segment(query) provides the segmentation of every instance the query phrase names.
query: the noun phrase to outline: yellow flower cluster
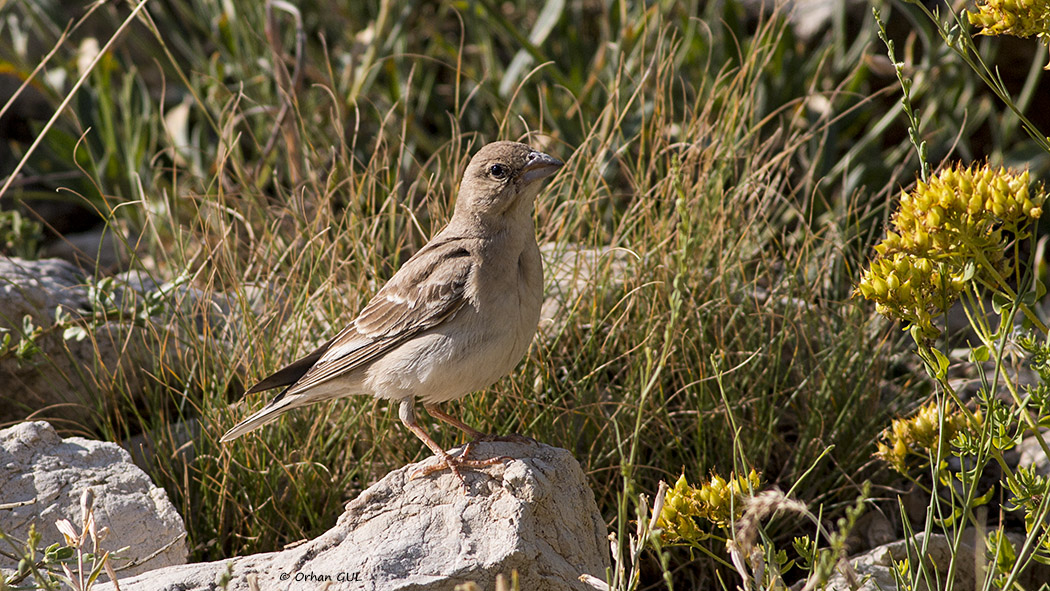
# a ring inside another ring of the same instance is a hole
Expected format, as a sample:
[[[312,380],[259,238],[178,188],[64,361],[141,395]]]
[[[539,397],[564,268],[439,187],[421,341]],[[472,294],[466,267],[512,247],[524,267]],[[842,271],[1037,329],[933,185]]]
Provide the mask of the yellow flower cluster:
[[[902,194],[898,210],[893,219],[893,229],[875,248],[877,255],[859,283],[858,292],[867,299],[875,301],[877,311],[917,326],[924,337],[931,338],[938,334],[932,323],[933,318],[943,312],[955,301],[971,278],[993,287],[1010,270],[1004,258],[1004,230],[1015,234],[1031,221],[1040,217],[1045,196],[1041,190],[1030,191],[1029,172],[1017,173],[984,165],[969,167],[956,166],[945,169],[927,183],[919,182],[913,192]]]
[[[761,487],[761,477],[753,470],[746,476],[735,477],[732,473],[728,480],[718,475],[713,475],[709,482],[698,488],[692,487],[687,481],[684,474],[678,479],[674,487],[667,492],[664,504],[657,522],[657,527],[663,530],[662,538],[668,541],[681,539],[690,542],[698,542],[709,536],[697,526],[696,518],[703,519],[723,528],[728,528],[731,522],[741,517],[744,507],[744,499],[749,497]]]
[[[1008,35],[1024,38],[1035,35],[1045,44],[1050,46],[1050,0],[984,0],[979,6],[979,12],[965,11],[970,24],[981,28],[980,34],[989,36]],[[1050,69],[1050,64],[1045,68]]]
[[[978,12],[966,11],[970,24],[983,28],[981,35],[1008,35],[1020,37],[1041,36],[1045,39],[1050,33],[1050,3],[1046,0],[986,0],[980,4]]]
[[[891,427],[883,431],[875,456],[887,462],[900,473],[907,473],[909,455],[923,461],[928,459],[930,453],[936,453],[938,446],[945,447],[957,434],[966,429],[980,427],[981,415],[976,414],[977,424],[972,426],[963,412],[957,411],[944,418],[944,430],[940,429],[939,410],[935,402],[922,407],[912,418],[893,420]]]

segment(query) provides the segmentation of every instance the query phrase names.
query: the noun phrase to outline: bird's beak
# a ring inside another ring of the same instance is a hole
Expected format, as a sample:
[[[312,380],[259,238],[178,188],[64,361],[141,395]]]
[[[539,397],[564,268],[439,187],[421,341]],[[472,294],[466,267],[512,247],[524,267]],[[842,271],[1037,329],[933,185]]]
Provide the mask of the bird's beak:
[[[526,164],[521,173],[521,185],[527,185],[550,176],[563,166],[563,162],[544,153],[537,151],[533,151],[528,155]]]

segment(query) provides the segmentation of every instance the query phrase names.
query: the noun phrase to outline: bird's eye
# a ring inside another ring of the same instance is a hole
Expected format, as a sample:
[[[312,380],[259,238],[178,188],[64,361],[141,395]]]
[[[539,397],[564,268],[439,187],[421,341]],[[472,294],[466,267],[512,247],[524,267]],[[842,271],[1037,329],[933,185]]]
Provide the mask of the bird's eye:
[[[488,171],[491,176],[495,178],[500,179],[504,178],[507,174],[507,168],[500,164],[494,164],[490,166]]]

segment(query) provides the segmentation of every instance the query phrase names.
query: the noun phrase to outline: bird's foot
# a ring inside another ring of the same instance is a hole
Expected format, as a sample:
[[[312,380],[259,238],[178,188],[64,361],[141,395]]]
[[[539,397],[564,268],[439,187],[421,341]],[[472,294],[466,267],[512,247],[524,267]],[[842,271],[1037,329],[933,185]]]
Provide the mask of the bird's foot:
[[[467,487],[459,468],[478,469],[514,459],[508,456],[501,456],[485,459],[471,459],[467,457],[473,449],[474,441],[465,445],[459,456],[453,456],[443,451],[439,454],[440,460],[435,464],[422,467],[412,473],[411,478],[430,475],[430,474],[448,469],[459,480],[462,486]]]

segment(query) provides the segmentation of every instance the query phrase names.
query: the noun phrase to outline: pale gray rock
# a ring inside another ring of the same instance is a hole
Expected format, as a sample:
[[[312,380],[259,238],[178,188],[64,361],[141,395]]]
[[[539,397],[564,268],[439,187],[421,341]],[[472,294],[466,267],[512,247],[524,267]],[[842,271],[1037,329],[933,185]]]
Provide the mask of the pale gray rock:
[[[246,556],[228,560],[166,568],[119,581],[122,591],[189,591],[215,588],[216,582],[228,578],[226,589],[315,589],[330,581],[328,589],[450,591],[458,584],[474,581],[483,589],[493,589],[497,575],[518,571],[522,589],[553,591],[593,589],[578,579],[586,573],[604,580],[610,560],[606,528],[579,463],[565,450],[540,444],[488,442],[476,445],[472,457],[510,456],[510,460],[476,471],[464,471],[468,491],[464,491],[449,471],[411,478],[412,473],[432,459],[394,471],[350,502],[334,527],[316,539],[282,551]]]
[[[58,258],[69,262],[88,273],[93,273],[96,269],[105,271],[126,268],[132,257],[132,247],[137,241],[136,236],[118,235],[110,225],[83,232],[65,234],[45,247],[42,254],[49,258]]]
[[[11,337],[12,348],[22,340],[24,318],[28,317],[34,326],[44,330],[34,341],[41,350],[20,360],[11,352],[0,356],[0,423],[22,420],[36,410],[50,408],[55,418],[74,420],[85,412],[74,407],[86,403],[81,384],[74,384],[77,367],[92,366],[96,358],[95,348],[89,342],[72,342],[67,346],[59,331],[48,329],[54,325],[57,307],[74,316],[89,306],[83,275],[70,263],[56,259],[32,261],[11,257],[0,257],[0,329],[5,329]]]
[[[879,547],[850,559],[860,586],[855,589],[851,586],[849,578],[837,570],[824,587],[825,591],[878,591],[897,589],[894,575],[895,563],[908,559],[914,563],[922,547],[926,545],[925,561],[930,575],[943,582],[949,571],[953,555],[961,558],[956,563],[952,581],[955,589],[976,589],[974,529],[965,530],[957,547],[953,549],[953,540],[941,534],[933,534],[928,537],[920,533],[907,540],[899,540]],[[1042,583],[1050,579],[1050,570],[1044,565],[1033,562],[1016,581],[1024,588],[1037,588]],[[1019,554],[1024,542],[1024,535],[1008,532],[1006,536]],[[925,591],[930,588],[920,581],[915,591]],[[984,551],[985,542],[981,540],[980,547]],[[800,581],[799,589],[805,581]]]
[[[230,322],[238,308],[233,298],[212,294],[178,282],[165,282],[137,270],[101,280],[84,277],[71,263],[54,259],[35,261],[0,256],[0,328],[11,336],[10,349],[0,353],[0,424],[30,419],[46,419],[63,428],[94,428],[92,417],[114,408],[103,408],[103,403],[135,403],[141,400],[148,383],[159,375],[187,375],[191,370],[183,368],[197,359],[183,354],[188,342],[207,339],[201,346],[222,347],[229,340],[229,330],[241,330],[239,322]],[[38,333],[32,338],[37,350],[29,355],[17,356],[12,349],[25,339],[23,321],[28,316]],[[60,308],[65,322],[57,323],[56,310]],[[85,329],[79,335],[65,330],[78,327]]]
[[[896,540],[899,536],[893,522],[883,511],[869,510],[862,514],[857,520],[846,541],[846,549],[849,554],[858,553]]]
[[[94,516],[99,528],[106,527],[109,531],[102,543],[103,550],[115,551],[127,546],[127,550],[118,554],[113,564],[116,568],[133,563],[139,563],[123,571],[129,576],[157,568],[185,563],[188,556],[185,525],[164,490],[153,485],[148,476],[132,463],[128,453],[115,444],[74,437],[62,439],[47,422],[25,422],[0,431],[0,504],[14,508],[0,510],[0,528],[7,534],[24,540],[31,524],[43,535],[43,547],[63,540],[55,522],[67,518],[79,531],[82,518],[80,499],[85,488],[90,488],[94,494]],[[17,565],[0,556],[0,569],[14,569]]]
[[[925,538],[924,534],[918,534],[910,540],[899,540],[874,549],[850,560],[862,585],[855,591],[880,591],[886,589],[896,589],[893,571],[896,562],[908,558],[910,548],[921,548]],[[951,562],[952,555],[950,542],[945,536],[935,534],[930,537],[926,555],[928,563],[942,578]],[[955,574],[954,583],[961,589],[973,589],[974,581],[973,560],[960,561]],[[851,591],[849,579],[840,572],[836,572],[824,589],[831,591]],[[972,549],[968,555],[973,556]]]
[[[72,311],[85,307],[87,303],[86,292],[80,288],[84,281],[84,276],[76,267],[67,262],[55,259],[31,261],[14,257],[0,257],[0,310],[6,325],[20,325],[23,316],[27,314],[39,319],[41,315],[51,314],[58,305]]]
[[[1050,459],[1044,451],[1039,438],[1050,446],[1050,432],[1044,430],[1038,435],[1032,435],[1024,438],[1017,447],[1019,454],[1019,467],[1034,468],[1035,472],[1042,476],[1050,476]]]

